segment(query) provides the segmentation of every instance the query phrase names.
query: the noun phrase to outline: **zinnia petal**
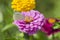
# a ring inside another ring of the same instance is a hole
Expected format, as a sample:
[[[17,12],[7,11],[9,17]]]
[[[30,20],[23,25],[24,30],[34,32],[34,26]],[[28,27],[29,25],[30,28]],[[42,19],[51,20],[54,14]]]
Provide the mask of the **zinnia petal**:
[[[25,12],[22,12],[20,13],[24,15],[22,16],[26,16],[24,17],[29,16],[33,18],[33,21],[32,21],[28,23],[24,20],[14,20],[14,24],[17,25],[20,31],[26,33],[30,35],[34,34],[39,30],[40,30],[44,23],[44,15],[37,11],[33,10]],[[33,15],[32,16],[32,14],[33,14]],[[38,19],[35,19],[36,18]],[[28,18],[28,20],[29,20],[29,19]],[[35,21],[37,22],[34,22]]]

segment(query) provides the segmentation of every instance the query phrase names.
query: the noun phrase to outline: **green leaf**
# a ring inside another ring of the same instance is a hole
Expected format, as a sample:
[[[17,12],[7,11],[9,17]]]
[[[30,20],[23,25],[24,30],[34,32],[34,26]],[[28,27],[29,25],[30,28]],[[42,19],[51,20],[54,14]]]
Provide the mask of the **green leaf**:
[[[56,32],[58,33],[55,33],[55,38],[58,40],[60,40],[60,32]]]
[[[10,28],[14,27],[14,25],[12,24],[7,24],[4,28],[3,27],[1,31],[3,32],[9,29]]]
[[[16,31],[16,32],[15,36],[16,40],[24,40],[24,33],[20,32],[21,31]]]
[[[60,28],[60,23],[54,23],[56,24],[52,27],[55,29]]]
[[[37,40],[48,40],[48,38],[45,33],[44,33],[40,31],[34,36]]]
[[[3,22],[3,15],[1,9],[0,12],[0,22]]]

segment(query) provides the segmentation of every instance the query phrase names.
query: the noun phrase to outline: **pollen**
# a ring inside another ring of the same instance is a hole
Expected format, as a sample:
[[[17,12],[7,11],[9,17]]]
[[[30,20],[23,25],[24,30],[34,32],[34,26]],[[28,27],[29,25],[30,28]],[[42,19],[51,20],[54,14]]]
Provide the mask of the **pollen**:
[[[25,22],[28,23],[34,20],[33,19],[33,18],[28,16],[25,17]]]
[[[50,23],[55,23],[57,21],[53,18],[49,18],[48,21]]]

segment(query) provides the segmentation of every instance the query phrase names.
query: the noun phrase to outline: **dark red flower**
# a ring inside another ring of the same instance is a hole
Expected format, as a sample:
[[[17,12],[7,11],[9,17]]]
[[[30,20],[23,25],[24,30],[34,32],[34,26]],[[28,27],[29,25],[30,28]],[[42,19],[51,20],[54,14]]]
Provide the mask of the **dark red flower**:
[[[48,35],[59,32],[60,30],[60,28],[56,29],[53,28],[53,26],[54,26],[56,22],[60,22],[60,20],[55,19],[51,18],[47,18],[49,19],[46,19],[44,24],[41,30],[47,34]],[[50,20],[50,21],[49,22],[49,20]],[[53,21],[52,22],[52,20],[53,20]]]

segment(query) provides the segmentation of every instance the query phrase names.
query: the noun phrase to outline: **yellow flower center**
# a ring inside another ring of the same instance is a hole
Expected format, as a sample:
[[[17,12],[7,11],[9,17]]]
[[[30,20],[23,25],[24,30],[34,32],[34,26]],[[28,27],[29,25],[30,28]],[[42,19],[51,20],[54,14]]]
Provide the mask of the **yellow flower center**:
[[[55,23],[57,21],[53,18],[49,18],[48,21],[50,23]]]
[[[12,4],[11,7],[16,11],[29,11],[35,8],[35,0],[14,0],[10,3]]]
[[[33,18],[28,16],[25,17],[25,22],[29,23],[29,22],[33,21]]]

